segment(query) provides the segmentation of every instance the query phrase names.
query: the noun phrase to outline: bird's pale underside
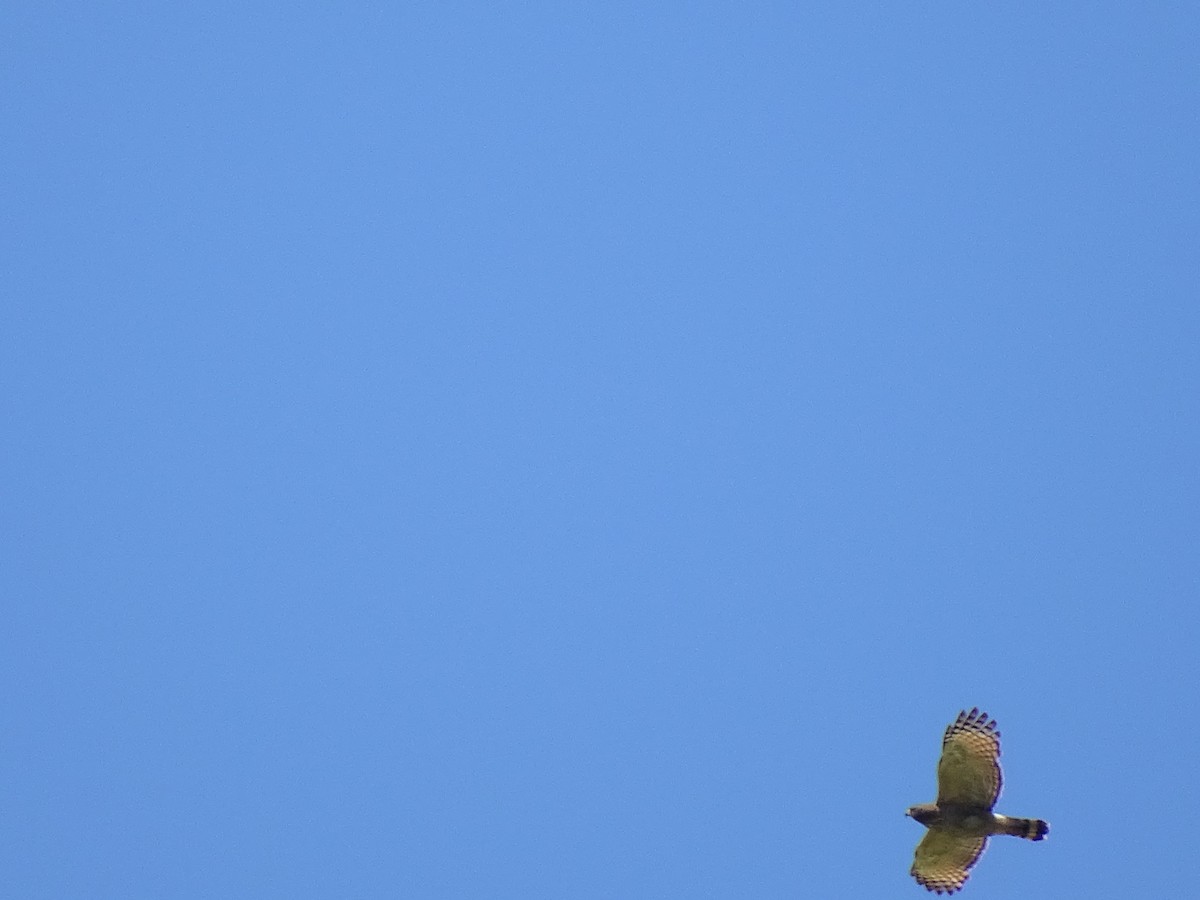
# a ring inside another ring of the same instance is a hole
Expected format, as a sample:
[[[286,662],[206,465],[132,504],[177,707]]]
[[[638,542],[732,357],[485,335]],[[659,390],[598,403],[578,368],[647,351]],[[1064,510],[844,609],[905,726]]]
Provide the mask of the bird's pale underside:
[[[912,807],[906,813],[928,828],[918,845],[910,872],[917,882],[936,894],[951,894],[961,889],[986,846],[988,837],[995,834],[1007,834],[1035,841],[1043,840],[1050,826],[1043,820],[1003,816],[992,812],[1003,785],[999,761],[1000,750],[997,723],[976,707],[969,712],[963,711],[945,732],[941,757],[938,764],[938,792],[936,802]]]

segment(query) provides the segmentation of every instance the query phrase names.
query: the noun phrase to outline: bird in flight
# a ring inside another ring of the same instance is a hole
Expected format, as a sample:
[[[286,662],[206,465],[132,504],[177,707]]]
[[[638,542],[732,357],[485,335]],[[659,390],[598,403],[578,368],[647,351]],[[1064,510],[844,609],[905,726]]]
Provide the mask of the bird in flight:
[[[917,846],[910,873],[918,883],[937,894],[952,894],[962,888],[991,835],[1006,834],[1038,842],[1047,836],[1049,825],[1045,820],[1004,816],[993,812],[1002,785],[998,724],[976,707],[969,712],[963,711],[946,729],[937,770],[938,790],[936,802],[911,806],[905,813],[928,828],[927,832]]]

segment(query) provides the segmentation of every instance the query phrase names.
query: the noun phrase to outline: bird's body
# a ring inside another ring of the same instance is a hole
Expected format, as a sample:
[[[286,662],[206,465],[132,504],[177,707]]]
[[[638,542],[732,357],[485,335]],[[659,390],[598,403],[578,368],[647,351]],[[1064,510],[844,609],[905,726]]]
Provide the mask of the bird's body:
[[[976,806],[949,803],[939,804],[919,804],[910,808],[907,814],[924,825],[951,828],[973,836],[989,836],[995,834],[1008,834],[1033,840],[1041,840],[1048,831],[1040,828],[1047,824],[1038,819],[1018,818],[982,811]]]
[[[929,829],[917,848],[910,873],[919,883],[935,893],[953,893],[962,888],[991,835],[1006,834],[1037,841],[1045,837],[1050,826],[1043,820],[1003,816],[992,811],[1003,785],[999,763],[999,734],[994,720],[975,708],[969,712],[963,711],[947,729],[943,741],[943,751],[938,766],[938,797],[936,802],[910,807],[905,813]]]

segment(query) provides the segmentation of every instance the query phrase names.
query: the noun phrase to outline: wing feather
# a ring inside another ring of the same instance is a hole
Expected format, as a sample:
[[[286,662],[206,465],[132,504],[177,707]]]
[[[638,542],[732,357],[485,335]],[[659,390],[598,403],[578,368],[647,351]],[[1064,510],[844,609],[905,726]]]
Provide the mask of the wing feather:
[[[934,826],[929,829],[916,848],[914,860],[910,872],[919,884],[936,893],[953,893],[962,888],[969,876],[969,870],[978,860],[986,845],[986,838],[966,836],[945,828]]]
[[[981,807],[990,811],[999,797],[1002,785],[1002,776],[999,763],[1000,747],[997,723],[975,707],[969,712],[962,712],[945,732],[942,754],[938,764],[938,804],[958,804]]]

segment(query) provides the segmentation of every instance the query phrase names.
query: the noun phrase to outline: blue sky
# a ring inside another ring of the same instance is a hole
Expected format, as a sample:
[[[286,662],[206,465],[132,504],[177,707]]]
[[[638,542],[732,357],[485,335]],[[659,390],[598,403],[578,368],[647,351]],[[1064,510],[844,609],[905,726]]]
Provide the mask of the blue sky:
[[[932,796],[940,732],[960,708],[980,705],[1000,719],[1007,783],[1000,810],[1051,821],[1049,842],[994,841],[963,896],[1181,897],[1197,879],[1200,371],[1198,126],[1200,14],[1185,4],[560,3],[351,3],[10,3],[0,49],[3,70],[0,547],[2,715],[0,894],[16,897],[790,898],[927,896],[906,874],[921,828],[901,813]]]

